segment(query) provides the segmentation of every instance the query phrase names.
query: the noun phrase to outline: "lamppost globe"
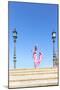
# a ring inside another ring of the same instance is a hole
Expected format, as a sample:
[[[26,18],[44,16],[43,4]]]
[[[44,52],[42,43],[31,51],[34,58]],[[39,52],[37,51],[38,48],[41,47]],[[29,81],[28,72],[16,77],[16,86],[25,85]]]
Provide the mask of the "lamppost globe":
[[[13,38],[16,39],[17,37],[17,33],[16,29],[14,29],[13,34]]]
[[[53,39],[56,38],[56,32],[52,32],[52,37]]]

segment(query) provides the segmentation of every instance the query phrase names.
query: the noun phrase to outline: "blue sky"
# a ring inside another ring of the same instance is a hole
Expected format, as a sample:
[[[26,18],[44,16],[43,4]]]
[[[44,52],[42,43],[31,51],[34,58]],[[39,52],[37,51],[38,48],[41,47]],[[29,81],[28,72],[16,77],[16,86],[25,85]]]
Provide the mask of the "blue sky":
[[[56,31],[56,52],[57,50],[57,31],[58,27],[57,22],[57,18],[58,14],[57,13],[58,5],[56,4],[46,4],[34,3],[30,3],[14,2],[9,2],[8,5],[8,11],[9,17],[8,15],[9,21],[9,25],[8,23],[9,31],[9,62],[10,68],[13,68],[13,52],[14,48],[13,37],[12,38],[13,34],[12,33],[15,27],[18,33],[17,35],[18,35],[16,46],[16,52],[17,60],[16,67],[19,68],[33,68],[34,66],[33,59],[32,54],[33,56],[33,49],[36,44],[38,48],[38,52],[41,51],[43,55],[43,57],[42,61],[40,65],[40,68],[48,67],[52,67],[53,65],[53,60],[52,62],[53,56],[53,50],[52,45],[53,47],[52,39],[52,35],[51,37],[52,31]]]

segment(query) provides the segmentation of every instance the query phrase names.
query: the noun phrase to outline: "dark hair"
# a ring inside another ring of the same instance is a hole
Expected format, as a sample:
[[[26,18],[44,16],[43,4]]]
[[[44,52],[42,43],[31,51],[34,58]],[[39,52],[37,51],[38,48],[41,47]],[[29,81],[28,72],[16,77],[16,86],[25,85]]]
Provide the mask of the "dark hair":
[[[37,51],[37,46],[35,46],[35,51]]]

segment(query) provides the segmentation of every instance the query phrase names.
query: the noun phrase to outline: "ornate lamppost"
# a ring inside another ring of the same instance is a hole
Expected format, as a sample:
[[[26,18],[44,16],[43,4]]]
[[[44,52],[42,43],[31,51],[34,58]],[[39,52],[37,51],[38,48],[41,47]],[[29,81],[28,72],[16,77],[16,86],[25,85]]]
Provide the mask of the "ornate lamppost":
[[[55,46],[55,42],[56,36],[56,32],[52,32],[52,36],[53,44],[53,67],[57,66],[56,65],[56,57]]]
[[[14,42],[14,54],[13,58],[14,60],[13,59],[14,65],[14,70],[16,67],[16,44],[17,34],[16,27],[13,32],[13,36]]]

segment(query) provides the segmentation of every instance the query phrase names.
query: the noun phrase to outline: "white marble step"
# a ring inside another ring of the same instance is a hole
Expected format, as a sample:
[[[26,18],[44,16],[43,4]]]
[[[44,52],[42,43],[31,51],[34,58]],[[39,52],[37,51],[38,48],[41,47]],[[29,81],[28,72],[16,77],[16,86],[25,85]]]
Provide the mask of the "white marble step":
[[[11,73],[15,73],[13,72],[17,73],[20,72],[18,73],[22,72],[21,73],[24,71],[25,72],[31,72],[29,71],[34,72],[40,72],[49,71],[53,70],[51,71],[57,71],[59,69],[57,68],[36,68],[38,69],[32,68],[28,68],[30,69],[10,69],[9,72]]]
[[[9,85],[10,88],[23,87],[29,87],[34,86],[38,86],[51,85],[57,85],[58,83],[57,79],[52,79],[48,80],[37,80],[25,81],[21,82],[23,81],[10,82]]]
[[[32,75],[34,74],[28,75],[29,74],[25,75],[19,75],[13,76],[9,76],[9,80],[24,80],[28,79],[32,79],[36,78],[34,79],[42,78],[40,79],[49,78],[57,78],[58,76],[59,75],[55,73],[53,74],[49,73],[51,74],[38,74]]]

